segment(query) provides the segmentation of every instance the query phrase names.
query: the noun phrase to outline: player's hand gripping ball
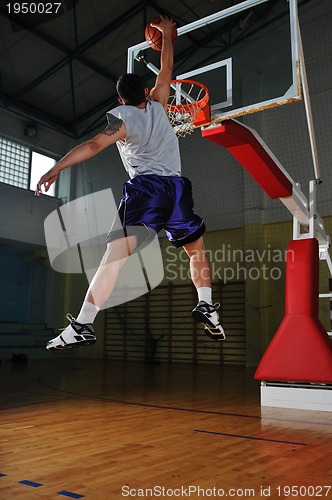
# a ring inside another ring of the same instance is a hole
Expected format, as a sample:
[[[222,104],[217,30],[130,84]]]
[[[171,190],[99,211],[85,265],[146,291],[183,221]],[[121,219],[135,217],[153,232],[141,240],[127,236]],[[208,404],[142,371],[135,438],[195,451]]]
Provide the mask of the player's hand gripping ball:
[[[147,42],[151,48],[157,51],[161,51],[162,47],[162,32],[155,27],[154,27],[149,23],[155,24],[159,24],[160,20],[159,15],[150,21],[147,25],[145,29],[145,38]],[[177,29],[175,24],[172,29],[171,36],[173,43],[177,36]]]

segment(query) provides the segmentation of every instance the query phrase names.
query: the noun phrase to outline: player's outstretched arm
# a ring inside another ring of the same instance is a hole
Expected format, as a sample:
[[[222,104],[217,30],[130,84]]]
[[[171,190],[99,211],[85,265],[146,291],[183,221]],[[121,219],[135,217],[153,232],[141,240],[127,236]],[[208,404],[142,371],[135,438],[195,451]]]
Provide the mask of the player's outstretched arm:
[[[125,126],[122,120],[115,117],[111,117],[108,126],[100,133],[93,138],[86,141],[71,150],[47,172],[38,181],[35,193],[38,197],[42,192],[42,187],[46,193],[51,186],[57,179],[60,172],[69,167],[89,159],[93,157],[106,148],[117,141],[125,138],[126,133]]]
[[[160,16],[161,21],[157,24],[150,23],[151,25],[161,31],[162,35],[161,63],[161,69],[156,79],[156,83],[154,88],[150,95],[152,100],[160,102],[165,107],[165,109],[169,98],[170,88],[170,84],[172,77],[174,57],[174,54],[172,38],[172,30],[176,23],[171,19],[165,16]]]

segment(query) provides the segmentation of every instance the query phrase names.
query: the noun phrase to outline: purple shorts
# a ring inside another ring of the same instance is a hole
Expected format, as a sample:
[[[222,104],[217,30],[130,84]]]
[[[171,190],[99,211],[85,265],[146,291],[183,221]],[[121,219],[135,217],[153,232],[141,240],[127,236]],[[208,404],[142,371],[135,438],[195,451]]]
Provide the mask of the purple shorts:
[[[193,210],[193,204],[191,181],[185,177],[162,176],[154,175],[138,175],[126,182],[123,189],[124,196],[119,204],[118,213],[123,227],[144,226],[148,229],[152,228],[157,234],[163,228],[169,240],[176,248],[197,240],[205,231],[205,225],[203,221]],[[107,236],[107,243],[120,236],[116,236],[117,231],[112,228]]]

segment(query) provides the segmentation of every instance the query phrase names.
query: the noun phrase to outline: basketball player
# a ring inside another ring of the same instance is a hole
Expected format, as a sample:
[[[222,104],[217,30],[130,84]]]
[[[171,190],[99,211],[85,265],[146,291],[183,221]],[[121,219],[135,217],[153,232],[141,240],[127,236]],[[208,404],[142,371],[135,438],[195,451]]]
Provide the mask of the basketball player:
[[[37,185],[36,194],[41,194],[43,185],[46,192],[58,177],[60,171],[94,156],[112,144],[116,143],[124,165],[131,179],[124,184],[124,197],[120,203],[118,212],[123,226],[140,226],[140,234],[145,229],[148,237],[154,231],[165,230],[169,240],[175,247],[183,247],[189,257],[191,276],[198,293],[198,303],[192,312],[193,319],[204,324],[206,335],[215,340],[223,340],[225,336],[216,308],[212,303],[211,276],[203,239],[205,228],[204,222],[193,210],[193,201],[190,181],[181,175],[181,165],[178,141],[168,120],[166,109],[169,96],[173,65],[173,44],[171,38],[172,29],[175,23],[165,16],[160,16],[160,23],[154,25],[162,34],[161,69],[156,79],[155,86],[149,94],[140,78],[134,74],[127,74],[120,77],[117,83],[117,89],[120,105],[107,113],[108,125],[101,133],[71,150],[44,175],[40,179]],[[107,239],[107,248],[100,265],[89,287],[77,318],[67,315],[70,324],[56,337],[48,342],[46,349],[62,349],[93,344],[96,340],[93,327],[95,317],[112,292],[120,270],[128,257],[141,242],[136,235],[119,236],[115,230],[110,230]]]

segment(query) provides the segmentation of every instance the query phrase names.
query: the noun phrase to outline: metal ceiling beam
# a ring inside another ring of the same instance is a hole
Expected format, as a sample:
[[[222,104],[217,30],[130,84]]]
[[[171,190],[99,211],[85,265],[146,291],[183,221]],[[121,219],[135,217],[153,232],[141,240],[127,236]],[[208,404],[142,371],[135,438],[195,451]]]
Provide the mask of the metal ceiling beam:
[[[72,62],[71,60],[69,64],[70,80],[71,97],[72,111],[72,124],[73,134],[76,139],[77,136],[77,124],[76,103],[75,92],[74,79],[74,75]]]
[[[13,96],[11,104],[21,98],[31,90],[32,90],[36,87],[41,83],[45,81],[50,77],[56,72],[61,69],[66,65],[71,63],[72,59],[70,57],[66,56],[36,78],[24,87],[19,90],[16,95]],[[113,76],[105,70],[94,63],[89,62],[88,64],[80,56],[75,59],[84,65],[89,67],[93,72],[98,74],[109,80],[114,84],[115,84],[118,78]]]
[[[89,49],[111,33],[115,29],[119,28],[129,20],[144,10],[145,7],[144,2],[140,1],[133,7],[117,18],[100,31],[91,37],[83,43],[79,45],[79,53],[83,52]],[[152,0],[147,0],[148,5],[154,2]]]
[[[74,75],[73,62],[71,58],[69,62],[70,84],[71,101],[72,107],[72,128],[75,138],[77,138],[77,112],[76,103],[75,82]],[[78,48],[78,28],[77,19],[76,2],[73,2],[73,14],[72,18],[74,35],[75,45],[75,52]]]
[[[72,59],[75,59],[92,70],[96,73],[115,83],[117,78],[96,64],[89,61],[82,55],[83,51],[87,50],[100,41],[113,30],[130,19],[150,5],[154,5],[157,10],[161,10],[154,0],[147,0],[145,3],[140,2],[134,6],[134,8],[120,16],[114,21],[108,24],[105,28],[85,42],[77,47],[74,52],[60,42],[36,27],[31,27],[21,19],[19,21],[14,15],[9,15],[5,9],[0,6],[0,14],[19,25],[19,26],[28,31],[65,54],[66,56],[23,88],[14,96],[10,98],[10,102],[5,106],[9,109],[14,109],[14,104],[26,94],[66,65],[71,63]],[[113,101],[116,105],[116,94],[107,100],[75,120],[77,124],[82,122],[100,110],[103,109]],[[33,112],[35,116],[40,116],[40,110],[27,106]],[[71,127],[66,126],[60,130],[65,130],[66,135]],[[54,126],[58,131],[58,125]],[[47,123],[50,116],[48,114]]]
[[[156,2],[147,0],[146,2],[141,2],[135,6],[135,11],[131,10],[111,23],[100,32],[82,44],[74,51],[73,51],[37,28],[28,26],[24,21],[19,21],[13,16],[9,16],[7,12],[4,8],[0,7],[0,15],[1,15],[16,23],[33,34],[66,54],[64,58],[51,68],[25,87],[25,93],[23,88],[17,97],[17,102],[14,106],[15,96],[11,105],[8,104],[14,97],[5,94],[3,86],[0,79],[0,93],[3,102],[0,106],[28,119],[34,119],[49,128],[70,137],[74,137],[72,130],[72,125],[62,121],[51,115],[18,100],[20,97],[50,76],[61,67],[75,59],[82,64],[87,66],[95,72],[114,82],[118,79],[115,76],[109,73],[103,68],[87,60],[82,56],[81,52],[88,49],[100,41],[109,34],[112,29],[119,27],[119,22],[123,23],[138,13],[146,8],[146,4],[157,6]],[[75,119],[77,124],[82,123],[100,111],[106,108],[116,104],[117,95],[113,95],[108,100],[101,103],[90,111]],[[78,134],[79,139],[83,137],[87,134],[102,126],[103,117],[98,117],[84,130]],[[195,46],[190,48],[190,55],[195,48],[202,47],[202,41],[198,43],[193,37],[192,41]],[[212,40],[215,40],[216,33],[214,32],[204,39],[203,43],[208,43]],[[303,0],[299,2],[299,7],[308,3],[313,0]],[[188,56],[188,51],[184,51],[179,57],[183,58]]]
[[[3,79],[1,69],[0,67],[0,102],[3,102],[4,105],[6,105],[6,100],[4,88],[3,83]]]
[[[40,29],[31,26],[11,13],[10,15],[5,8],[0,6],[0,15],[17,24],[24,29],[30,32],[36,36],[64,53],[69,57],[73,59],[78,59],[82,64],[86,65],[95,71],[100,71],[101,75],[115,82],[117,81],[117,77],[109,73],[102,68],[83,57],[82,53],[90,48],[107,36],[115,29],[119,27],[144,9],[144,5],[142,2],[138,2],[133,8],[129,10],[107,25],[107,26],[84,42],[76,47],[74,51],[71,50],[66,46]],[[153,3],[153,0],[147,0],[148,4]]]
[[[21,19],[17,19],[14,15],[9,14],[3,7],[0,7],[0,14],[36,36],[52,46],[66,54],[66,58],[62,59],[23,88],[12,98],[12,104],[41,83],[54,74],[57,70],[62,68],[66,63],[71,64],[72,59],[75,59],[96,73],[115,84],[118,78],[103,68],[85,58],[81,53],[87,50],[100,41],[112,31],[120,26],[145,8],[141,1],[131,9],[107,25],[105,28],[82,44],[76,47],[74,52],[60,42],[36,27],[32,27]],[[75,37],[76,43],[78,38],[76,33]],[[73,21],[77,22],[76,17]],[[147,3],[151,3],[149,0]]]
[[[41,83],[47,80],[51,76],[68,64],[68,58],[66,57],[59,61],[50,68],[45,72],[40,75],[24,87],[19,90],[11,99],[9,104],[12,105],[21,98]]]
[[[13,106],[5,105],[4,102],[8,102],[10,101],[10,96],[4,94],[4,101],[0,104],[0,108],[22,117],[30,121],[33,120],[46,127],[69,137],[73,137],[71,129],[71,125],[49,114],[23,102],[19,102]]]
[[[84,129],[80,132],[79,137],[80,138],[84,137],[88,134],[99,129],[100,130],[103,126],[106,126],[105,109],[111,109],[118,105],[118,97],[116,93],[113,96],[101,103],[95,108],[79,118],[79,122],[81,123],[88,119],[97,113],[102,112],[102,114],[95,118],[95,120],[91,123]]]
[[[117,94],[113,94],[108,98],[102,102],[101,102],[96,106],[92,109],[84,113],[77,118],[77,123],[79,124],[87,120],[92,116],[99,112],[104,111],[105,113],[105,109],[110,110],[113,105],[115,106],[119,104],[118,102],[118,98]]]
[[[18,24],[22,28],[30,32],[40,39],[54,47],[65,54],[66,54],[68,64],[71,59],[77,59],[81,63],[99,74],[114,83],[117,81],[117,77],[114,75],[108,72],[103,68],[85,58],[85,57],[80,53],[84,51],[79,47],[73,51],[54,38],[48,35],[44,32],[36,27],[32,27],[27,23],[21,19],[19,19],[13,15],[9,14],[6,9],[0,6],[0,15],[6,18],[12,22]],[[47,70],[44,74],[46,80],[47,76]],[[49,70],[52,71],[52,68]]]

